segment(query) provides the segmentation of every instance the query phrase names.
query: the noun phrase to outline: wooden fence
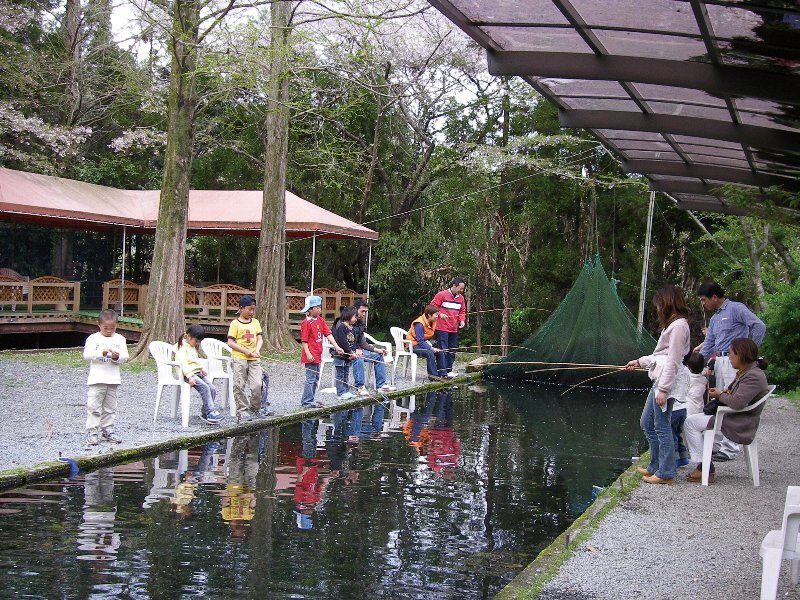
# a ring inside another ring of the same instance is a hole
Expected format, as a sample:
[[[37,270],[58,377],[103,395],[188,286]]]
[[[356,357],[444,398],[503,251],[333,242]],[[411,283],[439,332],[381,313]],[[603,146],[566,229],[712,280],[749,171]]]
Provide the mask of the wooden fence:
[[[80,282],[72,282],[53,276],[43,276],[28,281],[7,275],[0,275],[0,310],[5,311],[9,310],[20,316],[24,315],[67,314],[77,315],[80,308]]]

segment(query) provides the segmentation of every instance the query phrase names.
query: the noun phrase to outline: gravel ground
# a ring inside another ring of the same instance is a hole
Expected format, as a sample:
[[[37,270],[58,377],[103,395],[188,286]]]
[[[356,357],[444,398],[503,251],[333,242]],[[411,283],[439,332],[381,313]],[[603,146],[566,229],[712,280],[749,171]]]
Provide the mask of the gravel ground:
[[[141,372],[123,370],[119,393],[116,431],[123,441],[119,446],[101,442],[95,451],[85,451],[86,385],[88,368],[77,350],[66,353],[52,353],[53,360],[36,355],[20,356],[4,352],[0,358],[0,408],[10,419],[0,420],[0,471],[20,467],[29,467],[41,462],[57,459],[60,454],[66,457],[84,456],[153,443],[215,429],[199,419],[201,404],[199,395],[192,391],[189,427],[183,430],[179,418],[171,419],[169,411],[169,388],[165,389],[159,409],[159,418],[154,423],[153,414],[157,379],[155,369]],[[263,360],[270,377],[270,403],[276,414],[286,414],[299,409],[303,382],[303,371],[299,362],[280,363]],[[423,361],[418,361],[419,372],[416,385],[398,371],[396,383],[399,390],[427,382]],[[228,416],[225,393],[218,386],[216,406]],[[335,403],[335,394],[317,392],[317,400]],[[330,365],[327,364],[321,387],[330,386]],[[235,424],[235,418],[227,416],[221,426]]]
[[[761,572],[760,543],[769,529],[780,529],[787,485],[800,485],[800,454],[798,450],[798,432],[800,428],[800,412],[784,398],[769,399],[758,433],[761,485],[756,489],[747,474],[744,453],[732,462],[716,463],[716,482],[707,488],[683,480],[688,468],[679,469],[679,478],[673,486],[642,484],[604,519],[590,539],[579,546],[538,598],[544,600],[720,598],[750,600],[759,597]],[[800,600],[800,586],[789,585],[788,562],[784,561],[777,598]]]

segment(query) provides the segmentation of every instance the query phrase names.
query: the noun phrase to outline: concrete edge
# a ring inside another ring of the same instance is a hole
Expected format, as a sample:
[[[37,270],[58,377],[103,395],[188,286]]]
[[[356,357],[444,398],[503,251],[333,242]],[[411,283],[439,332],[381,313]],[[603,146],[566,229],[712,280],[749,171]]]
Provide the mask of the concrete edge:
[[[286,414],[238,424],[152,443],[93,456],[79,457],[72,459],[81,471],[85,472],[170,451],[188,448],[215,440],[243,434],[254,433],[267,428],[296,422],[374,403],[382,397],[376,394],[371,396],[357,398],[343,402],[338,402],[319,408],[299,410]],[[0,491],[22,486],[40,480],[62,476],[69,476],[70,464],[61,460],[40,463],[31,467],[24,467],[0,471]],[[441,389],[455,385],[465,384],[481,377],[480,372],[457,377],[445,382],[435,382],[384,394],[388,398],[394,399]]]
[[[644,467],[649,461],[649,453],[645,452],[640,458],[638,462],[633,464],[599,495],[591,505],[573,522],[571,526],[555,539],[551,544],[541,551],[533,561],[495,596],[495,600],[529,600],[538,597],[545,584],[555,577],[563,564],[570,558],[577,547],[584,541],[588,539],[608,513],[624,499],[639,485],[642,476],[635,470],[640,466]]]

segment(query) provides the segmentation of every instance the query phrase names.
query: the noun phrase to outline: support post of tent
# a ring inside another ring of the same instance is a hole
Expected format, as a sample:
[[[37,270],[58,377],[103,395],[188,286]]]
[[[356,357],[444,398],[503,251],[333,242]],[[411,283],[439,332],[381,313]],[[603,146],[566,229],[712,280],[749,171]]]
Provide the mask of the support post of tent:
[[[368,248],[368,269],[367,274],[366,295],[368,303],[370,300],[370,291],[371,269],[372,249],[372,245],[370,241]],[[365,329],[368,324],[369,313],[368,311],[365,317]]]
[[[651,191],[650,194],[649,208],[646,233],[644,260],[642,270],[641,286],[640,293],[638,321],[638,330],[640,333],[643,331],[644,315],[646,299],[646,287],[647,283],[651,248],[651,240],[652,228],[655,200],[655,191]]]
[[[314,290],[315,268],[316,243],[316,233],[312,233],[312,252],[311,271],[310,290],[309,295],[313,295]]]
[[[126,244],[126,228],[127,227],[123,226],[122,253],[122,259],[120,285],[120,289],[119,293],[120,299],[120,317],[124,316],[124,297],[125,275]]]

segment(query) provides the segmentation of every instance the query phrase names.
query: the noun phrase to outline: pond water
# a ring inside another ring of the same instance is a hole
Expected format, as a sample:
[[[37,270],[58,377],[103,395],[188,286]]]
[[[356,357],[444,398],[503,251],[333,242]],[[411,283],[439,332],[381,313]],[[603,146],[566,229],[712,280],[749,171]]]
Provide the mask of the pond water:
[[[593,486],[608,486],[645,446],[637,423],[643,401],[642,393],[573,391],[561,398],[559,388],[482,384],[417,396],[237,438],[60,480],[37,484],[0,494],[0,597],[135,598],[177,598],[197,596],[232,598],[487,598],[495,594],[584,510],[592,499]]]

